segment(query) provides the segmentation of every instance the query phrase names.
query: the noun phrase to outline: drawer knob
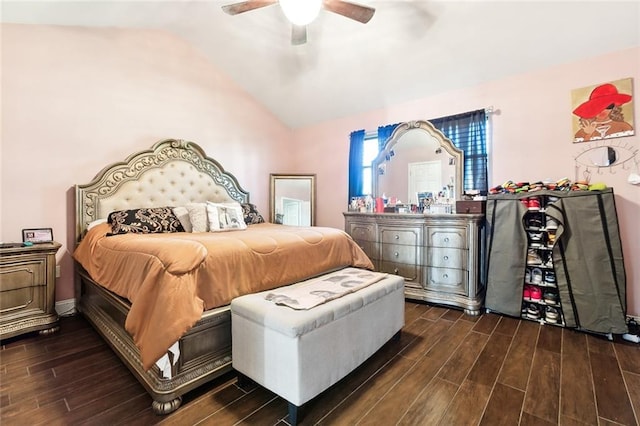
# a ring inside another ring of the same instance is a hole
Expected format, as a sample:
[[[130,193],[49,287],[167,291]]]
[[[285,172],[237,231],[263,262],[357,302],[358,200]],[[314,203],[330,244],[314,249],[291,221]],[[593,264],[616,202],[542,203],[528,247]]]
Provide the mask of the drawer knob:
[[[396,234],[394,237],[397,241],[400,237],[399,236],[399,235]]]
[[[443,258],[444,260],[448,260],[449,258],[449,257],[445,255]]]
[[[397,257],[399,256],[399,254],[396,250],[396,252],[394,252],[394,256]]]
[[[448,274],[443,274],[443,278],[446,278],[444,279],[448,278]]]
[[[400,269],[396,268],[394,270],[394,274],[398,274],[399,270]]]
[[[443,241],[448,243],[449,242],[449,238],[447,237],[446,237],[443,239],[445,240]]]

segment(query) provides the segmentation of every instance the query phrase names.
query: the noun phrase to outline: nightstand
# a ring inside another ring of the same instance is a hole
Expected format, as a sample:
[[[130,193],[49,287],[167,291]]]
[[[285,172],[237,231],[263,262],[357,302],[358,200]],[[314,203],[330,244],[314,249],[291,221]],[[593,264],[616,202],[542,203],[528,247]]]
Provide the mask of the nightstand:
[[[56,253],[61,246],[58,242],[36,244],[29,247],[0,247],[0,339],[5,339],[29,332],[38,331],[42,334],[49,334],[58,330],[58,317],[54,306],[55,300]]]

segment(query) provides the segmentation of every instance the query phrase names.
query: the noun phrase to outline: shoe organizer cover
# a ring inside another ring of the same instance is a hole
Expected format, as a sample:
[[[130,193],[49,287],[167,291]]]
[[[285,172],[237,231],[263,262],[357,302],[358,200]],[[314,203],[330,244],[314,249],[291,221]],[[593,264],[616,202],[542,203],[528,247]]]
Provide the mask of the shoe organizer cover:
[[[593,332],[621,334],[628,332],[626,321],[626,277],[613,190],[609,188],[602,191],[537,191],[536,195],[546,195],[559,198],[546,206],[546,214],[554,219],[558,225],[552,255],[560,301],[566,326]],[[489,310],[514,316],[521,316],[522,293],[527,255],[527,235],[522,222],[528,209],[519,201],[532,193],[489,195],[487,203],[487,253],[486,257],[487,285],[485,307]]]

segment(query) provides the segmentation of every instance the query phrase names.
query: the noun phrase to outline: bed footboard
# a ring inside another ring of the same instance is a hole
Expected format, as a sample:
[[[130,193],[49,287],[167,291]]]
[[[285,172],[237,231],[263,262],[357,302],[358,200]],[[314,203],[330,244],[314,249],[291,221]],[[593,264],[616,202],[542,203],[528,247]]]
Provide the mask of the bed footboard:
[[[179,340],[180,355],[177,362],[172,366],[172,378],[164,378],[159,368],[155,366],[148,371],[143,370],[138,349],[124,326],[125,320],[131,304],[125,299],[121,298],[98,285],[92,280],[80,265],[76,264],[77,295],[79,298],[78,309],[88,320],[153,398],[152,408],[156,414],[163,415],[176,410],[180,405],[185,393],[231,370],[231,338],[230,311],[228,306],[206,311],[194,327]]]

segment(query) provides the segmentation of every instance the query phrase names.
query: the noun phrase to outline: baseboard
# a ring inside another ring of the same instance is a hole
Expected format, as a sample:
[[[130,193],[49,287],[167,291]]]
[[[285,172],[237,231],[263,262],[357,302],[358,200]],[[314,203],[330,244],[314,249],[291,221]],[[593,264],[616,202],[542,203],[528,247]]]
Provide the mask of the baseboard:
[[[76,314],[76,299],[68,299],[66,300],[59,301],[55,303],[55,309],[59,317],[60,316],[68,316]]]

